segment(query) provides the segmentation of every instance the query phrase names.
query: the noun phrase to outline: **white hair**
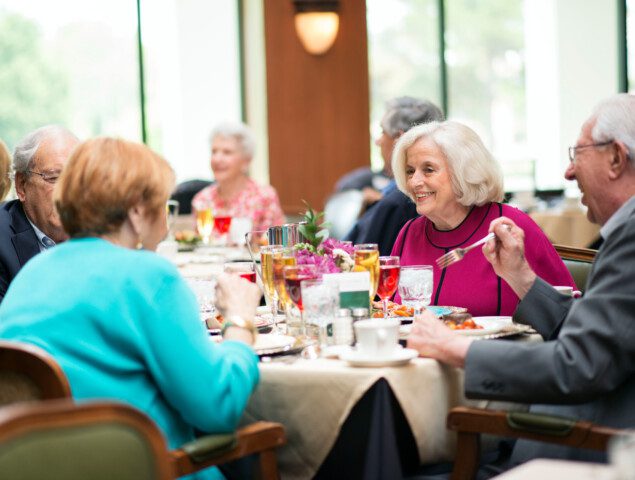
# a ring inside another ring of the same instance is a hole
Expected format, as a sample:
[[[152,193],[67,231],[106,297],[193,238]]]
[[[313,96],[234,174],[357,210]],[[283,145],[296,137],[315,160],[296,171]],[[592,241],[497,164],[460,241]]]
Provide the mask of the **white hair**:
[[[209,138],[211,144],[216,137],[230,137],[235,139],[238,143],[244,155],[249,159],[253,158],[255,147],[255,141],[254,136],[250,128],[245,124],[240,122],[234,123],[227,122],[217,125],[212,131]]]
[[[624,144],[628,151],[628,158],[632,165],[635,165],[635,95],[624,93],[614,95],[603,101],[595,107],[591,118],[595,118],[595,124],[593,127],[591,134],[593,141],[599,143],[615,140]]]
[[[75,135],[67,129],[58,125],[48,125],[39,128],[26,135],[17,145],[14,150],[13,159],[13,173],[27,173],[31,167],[34,158],[41,144],[46,140],[52,138],[71,138],[79,141]]]
[[[498,202],[502,200],[504,195],[502,171],[498,163],[483,144],[480,138],[472,129],[465,125],[454,121],[433,122],[415,126],[402,135],[397,142],[392,157],[392,167],[397,185],[402,192],[414,200],[412,194],[407,187],[407,176],[406,171],[407,151],[417,141],[423,138],[430,138],[442,152],[449,166],[452,188],[458,202],[464,206],[481,205],[490,202]]]

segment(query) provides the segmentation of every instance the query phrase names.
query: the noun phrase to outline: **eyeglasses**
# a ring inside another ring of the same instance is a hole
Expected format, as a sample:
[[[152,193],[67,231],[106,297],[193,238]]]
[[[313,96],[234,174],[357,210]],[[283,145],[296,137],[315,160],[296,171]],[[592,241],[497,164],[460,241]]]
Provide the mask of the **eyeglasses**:
[[[58,181],[60,174],[60,172],[50,171],[52,172],[40,172],[29,170],[28,169],[28,173],[34,174],[40,176],[43,180],[47,182],[47,183],[54,184]]]
[[[595,148],[605,146],[612,144],[615,140],[609,140],[611,141],[607,141],[593,144],[577,146],[573,146],[568,148],[568,152],[570,161],[573,162],[575,161],[576,151],[581,149],[588,148]]]

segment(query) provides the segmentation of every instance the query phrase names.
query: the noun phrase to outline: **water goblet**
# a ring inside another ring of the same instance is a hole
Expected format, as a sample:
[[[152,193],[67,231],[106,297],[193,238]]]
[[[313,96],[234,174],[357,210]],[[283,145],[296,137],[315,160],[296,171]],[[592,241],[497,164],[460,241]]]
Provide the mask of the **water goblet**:
[[[236,274],[245,279],[253,283],[256,283],[256,276],[255,265],[251,262],[228,262],[223,264],[223,268],[224,272]]]
[[[319,351],[323,351],[327,346],[327,325],[334,320],[339,308],[339,286],[335,283],[325,283],[323,280],[315,279],[301,281],[301,290],[302,300],[306,325],[316,325],[318,328],[318,339]]]
[[[430,304],[433,287],[433,270],[431,265],[411,265],[411,266],[401,266],[398,288],[403,304],[414,308],[415,315],[420,314],[423,308]]]
[[[384,318],[388,318],[388,301],[394,294],[398,286],[400,274],[400,257],[396,256],[380,256],[379,258],[380,270],[377,293],[382,301],[383,307]]]
[[[355,264],[354,271],[368,271],[370,274],[370,283],[369,294],[371,302],[374,299],[377,291],[379,278],[379,256],[378,245],[370,243],[368,244],[359,244],[354,246],[354,258]]]
[[[293,303],[298,308],[300,315],[300,322],[299,335],[304,336],[306,335],[303,311],[303,303],[301,287],[301,282],[304,280],[309,280],[318,278],[317,268],[313,265],[301,264],[303,265],[285,266],[283,269],[283,275],[287,294]]]

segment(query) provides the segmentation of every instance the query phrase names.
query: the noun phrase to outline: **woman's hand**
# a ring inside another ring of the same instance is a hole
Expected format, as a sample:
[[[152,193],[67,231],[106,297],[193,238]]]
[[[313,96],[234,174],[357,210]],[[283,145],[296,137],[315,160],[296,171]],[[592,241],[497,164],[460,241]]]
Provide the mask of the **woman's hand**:
[[[422,315],[416,315],[412,330],[407,341],[407,347],[417,350],[420,356],[432,358],[456,367],[463,367],[469,346],[474,339],[462,336],[445,326],[443,322],[437,318],[429,311],[424,311]]]
[[[525,257],[524,241],[525,237],[524,231],[508,218],[500,217],[491,222],[489,231],[496,233],[496,238],[487,242],[483,247],[483,254],[492,265],[496,274],[503,278],[511,287],[521,300],[534,283],[536,276],[529,265]]]
[[[216,292],[216,307],[226,319],[237,316],[249,322],[253,322],[261,296],[261,292],[257,285],[234,274],[223,273],[217,277]],[[237,328],[231,327],[226,330],[225,339],[240,340],[249,344],[253,344],[254,340],[252,333],[242,328]]]

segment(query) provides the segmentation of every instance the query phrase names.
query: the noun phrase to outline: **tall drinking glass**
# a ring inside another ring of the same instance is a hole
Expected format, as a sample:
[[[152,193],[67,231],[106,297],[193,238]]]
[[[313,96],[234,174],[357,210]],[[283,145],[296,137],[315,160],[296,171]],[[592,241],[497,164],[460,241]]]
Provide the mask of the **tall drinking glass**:
[[[321,280],[315,280],[305,280],[301,281],[301,291],[306,324],[316,325],[318,328],[318,341],[321,352],[327,347],[327,325],[333,321],[339,309],[339,286],[335,283],[326,283]]]
[[[283,275],[287,294],[298,309],[300,313],[300,335],[306,335],[304,318],[303,313],[303,303],[301,285],[301,281],[315,279],[318,277],[316,266],[312,265],[304,265],[286,266],[283,269]]]
[[[382,300],[384,314],[384,318],[388,318],[388,303],[389,299],[396,291],[398,286],[400,274],[400,257],[396,256],[379,256],[380,271],[378,285],[377,294]]]
[[[265,298],[271,310],[276,329],[277,329],[277,324],[276,320],[278,311],[278,298],[274,281],[273,260],[274,254],[282,249],[282,245],[271,245],[260,248],[261,267],[261,271]]]
[[[379,278],[379,253],[377,244],[357,244],[354,248],[355,271],[368,271],[370,274],[370,286],[369,291],[370,301],[374,300],[377,291]]]
[[[196,217],[197,229],[198,233],[202,239],[204,245],[209,245],[214,223],[214,219],[212,211],[211,205],[208,205],[199,210],[196,210]]]
[[[273,258],[273,264],[274,286],[278,296],[280,309],[281,307],[286,313],[293,303],[287,293],[284,279],[283,270],[285,266],[292,266],[296,265],[296,260],[293,248],[289,247],[283,247],[283,248],[275,252]]]
[[[431,265],[416,265],[412,266],[402,266],[398,286],[398,290],[402,300],[403,304],[414,308],[415,315],[420,314],[424,307],[430,305],[433,287],[433,270]]]
[[[179,212],[179,202],[176,200],[171,200],[171,199],[166,202],[166,210],[168,229],[168,240],[174,240],[174,225],[178,216]]]

